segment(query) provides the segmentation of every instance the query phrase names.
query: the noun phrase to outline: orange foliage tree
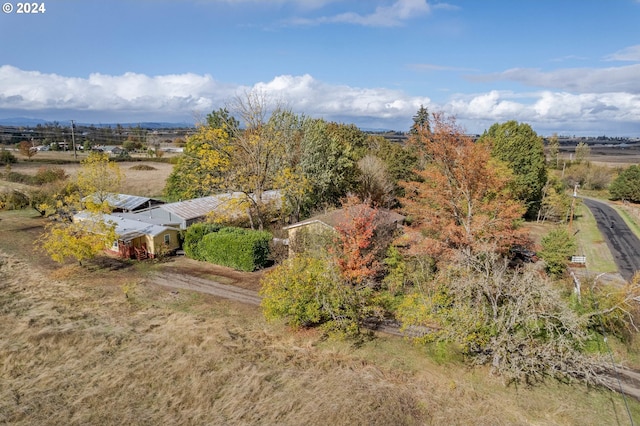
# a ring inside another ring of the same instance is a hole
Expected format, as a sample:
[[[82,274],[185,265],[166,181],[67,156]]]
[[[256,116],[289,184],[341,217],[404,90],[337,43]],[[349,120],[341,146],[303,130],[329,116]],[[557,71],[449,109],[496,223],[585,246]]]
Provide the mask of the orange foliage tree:
[[[497,160],[491,158],[488,146],[477,144],[467,137],[452,119],[445,119],[442,115],[434,114],[433,126],[428,130],[420,130],[410,137],[412,142],[427,160],[423,169],[415,171],[421,181],[404,182],[405,196],[401,201],[412,222],[413,238],[412,247],[415,252],[426,252],[437,259],[448,258],[455,252],[461,252],[467,256],[484,251],[494,251],[505,254],[512,245],[524,242],[524,235],[518,229],[518,223],[525,210],[524,206],[512,198],[507,186],[511,176],[508,168]]]
[[[381,272],[382,266],[378,259],[381,246],[377,240],[376,236],[378,209],[363,203],[358,203],[357,199],[351,197],[343,204],[344,218],[336,227],[337,233],[337,242],[334,253],[338,267],[344,280],[351,285],[358,286],[369,283]]]

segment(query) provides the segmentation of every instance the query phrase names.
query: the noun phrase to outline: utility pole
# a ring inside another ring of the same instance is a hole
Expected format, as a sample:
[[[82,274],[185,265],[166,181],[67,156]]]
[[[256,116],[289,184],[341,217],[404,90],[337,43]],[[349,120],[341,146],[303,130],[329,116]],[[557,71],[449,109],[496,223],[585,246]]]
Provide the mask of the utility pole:
[[[74,159],[77,159],[77,153],[75,143],[74,131],[75,123],[74,125],[74,120],[70,120],[71,122],[72,143],[72,144],[74,155]]]
[[[572,225],[574,213],[574,209],[575,201],[577,197],[577,189],[579,185],[577,182],[574,186],[573,196],[572,199],[570,215],[569,222],[569,229],[571,232],[572,228]]]

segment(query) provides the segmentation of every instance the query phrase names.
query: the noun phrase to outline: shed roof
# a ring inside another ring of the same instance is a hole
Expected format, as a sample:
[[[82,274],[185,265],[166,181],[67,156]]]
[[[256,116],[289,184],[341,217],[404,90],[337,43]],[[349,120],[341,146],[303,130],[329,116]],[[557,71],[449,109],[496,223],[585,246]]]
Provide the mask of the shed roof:
[[[105,201],[114,209],[121,209],[127,211],[131,211],[143,206],[152,201],[156,204],[163,201],[151,198],[124,194],[110,193],[105,197]],[[84,198],[83,201],[89,200],[93,198],[94,202],[98,201],[96,193],[95,195],[90,195]]]
[[[223,207],[223,205],[233,199],[239,199],[245,194],[240,192],[233,192],[220,194],[183,201],[165,204],[157,207],[179,217],[185,220],[189,220],[199,218],[205,216],[209,213]],[[277,190],[263,191],[262,201],[277,201],[281,199],[281,193]]]
[[[119,239],[125,241],[129,241],[134,238],[141,236],[148,235],[154,237],[168,231],[176,231],[175,228],[147,223],[145,222],[129,219],[118,216],[107,214],[97,215],[93,215],[86,212],[80,212],[75,215],[75,217],[81,220],[92,220],[95,218],[99,218],[105,222],[109,222],[115,224],[115,231]]]
[[[327,213],[315,216],[306,220],[285,227],[282,229],[289,229],[307,225],[314,223],[322,223],[331,227],[335,228],[341,224],[346,222],[351,218],[356,216],[363,211],[370,212],[374,210],[366,204],[358,204],[347,208],[337,209]],[[377,226],[404,222],[405,216],[387,209],[378,209],[375,220]]]

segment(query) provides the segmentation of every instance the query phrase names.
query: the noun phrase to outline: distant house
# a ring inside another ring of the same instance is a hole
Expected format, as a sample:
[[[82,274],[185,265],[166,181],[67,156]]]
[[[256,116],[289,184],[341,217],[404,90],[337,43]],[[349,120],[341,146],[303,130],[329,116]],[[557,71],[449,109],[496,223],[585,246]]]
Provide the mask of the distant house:
[[[334,235],[338,227],[347,223],[355,217],[363,213],[368,213],[373,212],[372,208],[364,204],[360,204],[346,208],[334,210],[330,212],[312,217],[306,220],[282,228],[287,231],[290,255],[301,250],[307,246],[307,240],[323,240],[322,235]],[[401,228],[406,218],[402,215],[387,209],[378,209],[374,221],[375,231],[380,236],[386,235],[391,236]]]
[[[115,231],[117,235],[117,239],[107,250],[124,258],[135,258],[139,260],[156,257],[164,253],[173,252],[180,248],[180,242],[178,236],[179,230],[171,227],[156,225],[113,215],[104,214],[97,217],[102,221],[115,224]],[[74,220],[95,220],[96,216],[88,214],[85,212],[80,212],[74,216]]]
[[[128,154],[128,152],[120,146],[97,146],[93,148],[94,151],[101,152],[105,153],[112,157],[123,156]]]
[[[104,199],[109,205],[113,212],[135,212],[152,208],[164,203],[164,201],[147,197],[143,197],[125,194],[120,194],[111,193],[104,195]],[[91,195],[86,197],[81,201],[86,202],[92,199],[95,203],[101,201],[97,195]]]

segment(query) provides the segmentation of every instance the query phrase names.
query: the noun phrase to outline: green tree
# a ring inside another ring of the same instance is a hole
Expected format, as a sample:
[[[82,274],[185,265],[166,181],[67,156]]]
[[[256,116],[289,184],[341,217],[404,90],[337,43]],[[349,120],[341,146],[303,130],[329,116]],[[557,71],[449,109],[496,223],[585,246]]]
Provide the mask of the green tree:
[[[559,166],[559,151],[560,147],[558,138],[557,134],[554,133],[550,139],[548,144],[549,156],[549,162],[552,166],[552,167],[557,169]]]
[[[301,156],[300,167],[305,176],[310,180],[312,188],[310,195],[311,204],[316,206],[329,205],[339,205],[341,199],[345,197],[349,191],[355,187],[357,176],[356,162],[358,157],[356,150],[348,138],[339,137],[344,134],[338,129],[339,125],[328,123],[320,119],[309,119],[304,124],[304,130],[301,142]],[[349,131],[355,132],[354,128]]]
[[[619,174],[611,184],[609,187],[609,191],[612,199],[616,200],[620,199],[635,202],[640,202],[640,167],[636,165],[632,165],[619,173]]]
[[[430,119],[428,109],[421,104],[417,112],[413,119],[413,123],[410,130],[410,134],[415,136],[421,133],[431,133],[431,128]]]
[[[515,198],[525,203],[527,209],[526,216],[534,218],[539,208],[542,197],[542,191],[547,179],[547,172],[543,141],[528,124],[509,121],[504,123],[492,125],[480,138],[480,142],[488,144],[491,148],[492,156],[506,163],[513,170],[514,178],[511,184],[512,193]]]
[[[562,275],[565,272],[571,256],[574,254],[577,247],[577,244],[574,236],[570,234],[566,228],[562,227],[553,230],[543,237],[541,241],[542,248],[537,254],[546,262],[546,269],[548,273],[554,276]]]

